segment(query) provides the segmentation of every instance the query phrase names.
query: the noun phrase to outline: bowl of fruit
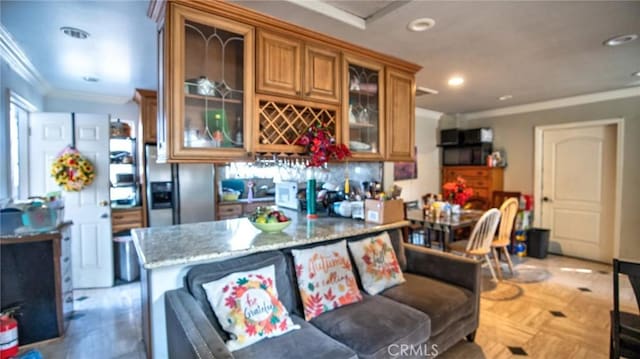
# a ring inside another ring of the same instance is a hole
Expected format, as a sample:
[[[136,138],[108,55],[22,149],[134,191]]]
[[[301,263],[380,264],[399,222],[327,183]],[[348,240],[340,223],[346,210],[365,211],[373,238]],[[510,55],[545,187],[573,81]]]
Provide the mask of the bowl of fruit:
[[[251,224],[258,229],[267,233],[274,233],[282,231],[291,224],[291,219],[286,216],[283,212],[269,207],[259,207],[254,214],[249,217]]]

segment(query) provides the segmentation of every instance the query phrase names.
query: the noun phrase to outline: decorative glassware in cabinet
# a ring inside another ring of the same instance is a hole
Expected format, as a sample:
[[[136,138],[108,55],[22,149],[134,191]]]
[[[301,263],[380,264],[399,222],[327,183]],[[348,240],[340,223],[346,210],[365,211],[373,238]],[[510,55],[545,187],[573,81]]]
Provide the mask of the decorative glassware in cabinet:
[[[185,20],[184,25],[185,29],[184,78],[184,147],[191,148],[242,148],[244,144],[244,65],[244,36],[220,28]]]
[[[347,69],[348,71],[348,111],[346,120],[348,121],[348,132],[347,134],[349,147],[355,157],[368,158],[378,158],[382,152],[380,147],[383,142],[381,129],[382,123],[380,114],[382,113],[381,108],[380,90],[382,75],[382,67],[363,65],[349,61]]]

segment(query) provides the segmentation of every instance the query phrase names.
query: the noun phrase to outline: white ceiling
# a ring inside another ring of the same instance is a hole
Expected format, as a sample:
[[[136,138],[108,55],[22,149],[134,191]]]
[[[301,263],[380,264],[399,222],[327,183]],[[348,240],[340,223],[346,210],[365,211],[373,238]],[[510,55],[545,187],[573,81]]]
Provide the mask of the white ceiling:
[[[465,113],[630,87],[640,85],[640,78],[630,76],[640,69],[640,40],[614,48],[601,46],[604,40],[617,35],[640,32],[640,1],[538,1],[532,2],[482,1],[348,1],[332,0],[322,3],[312,0],[268,1],[249,0],[236,3],[290,22],[420,64],[424,68],[417,74],[417,85],[439,90],[439,94],[417,97],[417,106],[447,113]],[[2,1],[0,13],[3,24],[23,48],[39,71],[53,88],[130,97],[134,87],[155,88],[157,84],[155,24],[146,17],[147,1]],[[437,22],[434,28],[424,33],[408,32],[406,24],[417,17],[431,17]],[[89,40],[76,40],[65,37],[58,29],[64,25],[83,28],[92,35]],[[447,78],[456,72],[467,79],[463,87],[455,89],[446,86]],[[359,20],[365,28],[359,28],[328,16],[333,8],[338,15]],[[83,82],[80,77],[91,72],[102,80],[95,84]],[[514,96],[510,101],[498,101],[497,97],[508,94]],[[309,9],[314,2],[322,8],[322,13]]]
[[[104,95],[132,97],[135,87],[153,89],[157,87],[157,63],[156,24],[145,15],[149,4],[145,1],[121,1],[113,0],[91,1],[60,1],[56,0],[36,1],[13,1],[1,0],[0,9],[2,23],[50,86],[56,91],[86,92]],[[75,39],[65,35],[59,30],[63,25],[82,29],[90,33],[90,38],[83,40]],[[96,83],[85,82],[82,76],[96,76],[100,81]]]

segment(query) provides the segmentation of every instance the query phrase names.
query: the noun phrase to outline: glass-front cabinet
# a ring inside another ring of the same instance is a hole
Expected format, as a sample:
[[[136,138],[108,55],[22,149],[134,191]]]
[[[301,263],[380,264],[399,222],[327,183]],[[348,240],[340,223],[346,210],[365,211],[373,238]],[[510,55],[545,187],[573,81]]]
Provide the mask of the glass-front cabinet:
[[[343,104],[343,142],[347,143],[354,159],[365,160],[383,160],[385,140],[384,127],[384,82],[384,66],[376,63],[345,55],[344,60],[345,87],[343,91],[344,97]]]
[[[169,81],[164,87],[168,105],[165,109],[167,130],[166,136],[167,156],[169,161],[188,160],[212,162],[246,158],[250,150],[250,127],[253,102],[254,64],[254,31],[253,27],[171,3],[167,26],[172,29],[168,33],[169,42],[165,44],[165,81]]]

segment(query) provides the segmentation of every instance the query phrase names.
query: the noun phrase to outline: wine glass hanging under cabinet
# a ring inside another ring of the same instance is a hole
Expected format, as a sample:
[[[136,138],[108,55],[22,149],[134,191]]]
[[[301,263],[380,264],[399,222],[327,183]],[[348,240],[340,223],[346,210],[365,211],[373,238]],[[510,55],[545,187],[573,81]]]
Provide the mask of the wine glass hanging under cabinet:
[[[170,143],[171,159],[182,159],[210,161],[221,161],[246,158],[249,151],[250,134],[246,125],[250,122],[253,97],[253,27],[213,16],[209,16],[192,9],[176,6],[172,11],[173,25],[177,31],[170,33],[174,41],[170,50],[173,61],[171,83],[175,87],[167,93],[171,96],[169,113]],[[182,96],[176,97],[176,92]]]
[[[354,158],[364,160],[381,160],[384,152],[384,136],[383,129],[384,99],[381,93],[380,89],[384,88],[383,82],[384,78],[382,65],[346,56],[345,57],[344,72],[349,77],[345,79],[346,87],[343,92],[346,96],[344,100],[349,105],[344,107],[346,111],[343,115],[343,139],[348,145]]]

